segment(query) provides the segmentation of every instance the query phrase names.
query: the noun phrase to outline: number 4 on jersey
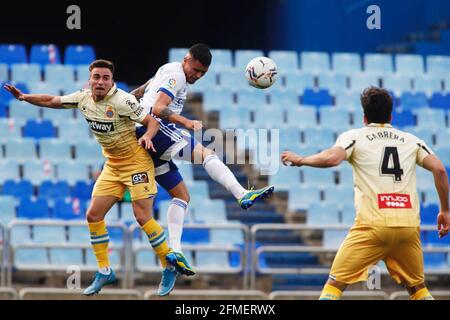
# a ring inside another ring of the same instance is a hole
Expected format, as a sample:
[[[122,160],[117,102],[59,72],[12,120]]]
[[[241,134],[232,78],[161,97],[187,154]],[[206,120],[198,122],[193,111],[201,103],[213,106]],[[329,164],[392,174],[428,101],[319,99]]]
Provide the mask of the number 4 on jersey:
[[[384,152],[382,157],[381,172],[382,175],[391,175],[395,176],[393,177],[395,182],[400,182],[403,174],[403,170],[400,166],[400,164],[398,152],[397,147],[385,147]],[[392,161],[393,167],[389,167],[391,157],[392,157]]]

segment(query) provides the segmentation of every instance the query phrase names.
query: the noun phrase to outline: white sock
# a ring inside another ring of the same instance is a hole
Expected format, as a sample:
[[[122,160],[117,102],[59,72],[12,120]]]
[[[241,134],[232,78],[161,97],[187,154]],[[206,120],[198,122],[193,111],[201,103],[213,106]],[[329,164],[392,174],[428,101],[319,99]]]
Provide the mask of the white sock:
[[[171,248],[175,251],[181,252],[181,239],[183,228],[185,212],[187,211],[188,203],[185,201],[178,198],[173,198],[168,208],[167,215],[168,228],[169,238],[169,243]]]
[[[206,157],[203,163],[203,166],[211,178],[223,186],[229,191],[231,192],[236,199],[239,199],[248,192],[242,187],[237,180],[229,168],[214,154]]]
[[[111,272],[111,270],[109,266],[101,268],[99,268],[99,272],[104,275],[109,275]]]

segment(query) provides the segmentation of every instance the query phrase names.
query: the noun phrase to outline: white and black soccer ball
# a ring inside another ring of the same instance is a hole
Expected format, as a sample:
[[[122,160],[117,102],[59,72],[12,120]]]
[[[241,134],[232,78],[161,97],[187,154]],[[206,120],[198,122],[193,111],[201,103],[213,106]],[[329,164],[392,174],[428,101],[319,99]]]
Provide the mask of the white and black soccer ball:
[[[249,62],[246,68],[246,76],[248,83],[252,86],[260,89],[264,89],[269,87],[274,84],[277,78],[277,66],[273,60],[267,57],[256,57]]]

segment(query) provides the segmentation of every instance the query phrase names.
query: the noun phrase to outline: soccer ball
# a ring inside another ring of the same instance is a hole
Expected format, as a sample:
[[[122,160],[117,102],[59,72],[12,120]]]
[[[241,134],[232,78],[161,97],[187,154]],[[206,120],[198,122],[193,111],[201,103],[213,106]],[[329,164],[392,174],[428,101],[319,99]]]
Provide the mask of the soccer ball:
[[[269,87],[275,83],[277,76],[277,67],[273,60],[269,58],[265,57],[256,57],[249,62],[246,68],[246,76],[248,83],[252,86],[260,89],[264,89]]]

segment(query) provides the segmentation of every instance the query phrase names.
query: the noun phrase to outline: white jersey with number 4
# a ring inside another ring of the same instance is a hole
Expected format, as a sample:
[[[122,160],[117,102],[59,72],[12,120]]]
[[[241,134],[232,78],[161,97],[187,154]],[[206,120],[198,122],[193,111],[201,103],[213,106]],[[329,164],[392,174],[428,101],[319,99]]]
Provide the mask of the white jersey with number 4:
[[[336,145],[346,149],[346,158],[353,168],[353,177],[355,194],[356,224],[366,224],[374,226],[403,227],[415,227],[420,225],[420,202],[416,189],[416,164],[422,166],[424,158],[433,153],[423,141],[411,134],[395,129],[389,124],[378,124],[372,123],[362,128],[349,130],[341,134],[336,141]]]
[[[143,106],[146,112],[149,113],[157,98],[159,92],[164,92],[173,99],[168,108],[177,114],[181,113],[186,99],[188,86],[181,62],[171,62],[173,63],[168,63],[160,67],[154,77],[150,79],[150,81],[146,88],[143,96],[140,101],[141,106]]]

